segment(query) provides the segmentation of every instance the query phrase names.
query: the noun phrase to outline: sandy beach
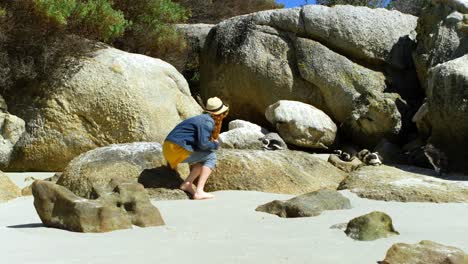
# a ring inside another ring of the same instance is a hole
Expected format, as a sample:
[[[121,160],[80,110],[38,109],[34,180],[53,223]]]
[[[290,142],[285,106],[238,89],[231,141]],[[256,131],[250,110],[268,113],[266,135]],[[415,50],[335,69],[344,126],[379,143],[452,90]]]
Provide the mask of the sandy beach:
[[[257,206],[275,199],[287,199],[293,196],[255,192],[235,191],[215,192],[216,199],[201,201],[184,200],[178,201],[152,201],[158,207],[167,225],[161,227],[141,228],[96,234],[84,234],[43,227],[34,207],[32,197],[24,197],[0,204],[0,245],[5,263],[140,263],[335,263],[374,263],[383,259],[388,248],[396,242],[416,243],[422,240],[430,240],[447,245],[454,246],[468,252],[468,204],[397,203],[362,199],[347,191],[341,193],[351,200],[352,209],[339,211],[327,211],[316,217],[287,219],[255,211]],[[333,225],[347,222],[353,218],[375,210],[383,211],[393,218],[395,228],[401,235],[369,242],[359,242],[347,237],[342,230],[329,228]],[[18,179],[21,174],[8,174],[18,182],[25,182]]]

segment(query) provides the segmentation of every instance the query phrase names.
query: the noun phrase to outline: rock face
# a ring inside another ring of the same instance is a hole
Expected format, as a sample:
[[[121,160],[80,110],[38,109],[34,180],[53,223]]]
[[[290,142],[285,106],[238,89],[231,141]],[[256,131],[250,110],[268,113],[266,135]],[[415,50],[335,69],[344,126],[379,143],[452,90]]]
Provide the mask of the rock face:
[[[25,122],[21,119],[16,116],[6,113],[0,112],[0,167],[6,167],[10,162],[14,149],[14,147],[21,137],[25,131]],[[1,101],[0,103],[0,109],[1,107]]]
[[[410,54],[417,18],[394,11],[348,6],[327,7],[316,5],[311,5],[301,8],[264,11],[223,21],[212,29],[207,38],[201,58],[201,96],[206,98],[216,95],[222,97],[231,108],[231,118],[246,118],[261,125],[265,124],[264,112],[268,106],[280,100],[295,100],[312,105],[323,111],[335,121],[346,124],[346,132],[351,136],[363,135],[355,140],[363,144],[376,144],[382,136],[395,136],[401,133],[406,105],[398,96],[387,92],[401,92],[403,99],[413,98],[418,89]]]
[[[366,241],[370,241],[390,236],[399,234],[394,228],[392,223],[392,219],[386,213],[380,212],[375,211],[370,213],[353,219],[348,223],[345,233],[350,237],[356,240]]]
[[[284,218],[303,217],[308,217],[320,215],[322,211],[329,210],[335,210],[350,209],[351,205],[349,200],[336,191],[323,189],[318,191],[301,195],[285,201],[280,201],[276,200],[260,206],[255,209],[259,211],[277,215]]]
[[[303,147],[326,149],[335,142],[337,128],[334,122],[322,111],[311,105],[308,105],[300,102],[281,100],[266,109],[265,115],[268,121],[274,125],[283,139],[288,143]]]
[[[323,188],[336,189],[339,184],[345,177],[345,173],[341,171],[325,161],[311,154],[297,151],[288,151],[236,150],[220,149],[217,154],[218,158],[218,164],[206,184],[206,191],[231,190],[250,190],[275,193],[296,194],[301,194],[318,190]]]
[[[412,244],[398,243],[393,245],[387,252],[384,260],[378,263],[385,264],[398,264],[402,263],[411,264],[464,264],[468,263],[468,256],[460,249],[453,247],[447,246],[426,240],[424,240],[416,244]]]
[[[63,174],[59,179],[57,184],[64,186],[79,196],[87,198],[95,198],[102,192],[109,188],[109,184],[115,179],[119,179],[134,182],[139,182],[150,188],[166,187],[172,184],[172,187],[177,188],[181,181],[178,173],[166,167],[166,162],[162,152],[162,147],[160,143],[138,142],[140,143],[121,144],[113,145],[92,150],[81,155],[74,159],[70,163],[65,169]],[[179,166],[179,171],[184,175],[188,175],[188,166],[185,164]],[[170,181],[163,184],[157,182],[160,177]]]
[[[441,180],[434,177],[424,176],[430,174],[435,175],[433,171],[414,167],[404,166],[400,169],[383,165],[378,167],[372,166],[368,166],[362,167],[350,174],[341,184],[339,190],[348,189],[361,197],[378,200],[408,202],[435,202],[439,203],[452,202],[468,202],[468,185],[462,182],[454,182]]]
[[[18,186],[11,181],[9,177],[7,177],[4,173],[0,172],[0,202],[2,202],[10,200],[18,197],[21,196],[21,191]]]
[[[164,222],[157,208],[150,203],[148,196],[142,185],[135,183],[115,183],[113,190],[95,200],[88,200],[77,196],[64,187],[51,182],[38,180],[34,182],[32,188],[34,199],[34,205],[41,220],[46,226],[78,232],[106,232],[121,229],[131,228],[132,224],[143,227],[164,225]]]
[[[176,24],[175,26],[177,31],[182,33],[185,38],[187,46],[186,50],[183,52],[179,52],[176,54],[176,58],[171,58],[171,64],[175,66],[184,76],[190,84],[191,91],[195,96],[199,96],[199,85],[200,77],[199,73],[200,61],[200,54],[205,44],[206,37],[211,29],[214,25],[206,24]]]
[[[468,165],[465,158],[468,153],[468,123],[468,55],[464,56],[436,66],[429,71],[429,86],[427,91],[428,97],[428,116],[431,123],[432,130],[430,141],[434,145],[448,155],[448,165],[454,169],[468,171]],[[466,38],[468,41],[468,34]]]
[[[423,10],[418,22],[417,31],[417,48],[413,55],[418,74],[424,87],[428,87],[429,78],[428,73],[431,68],[437,65],[463,56],[468,53],[468,32],[465,31],[468,24],[466,17],[468,13],[466,6],[466,2],[458,0],[436,0],[430,2],[428,6]]]
[[[141,55],[128,53],[112,48],[103,48],[94,52],[91,57],[84,57],[78,60],[72,60],[75,65],[71,70],[65,67],[57,69],[52,82],[40,84],[36,87],[28,87],[9,98],[12,103],[9,110],[26,121],[26,133],[17,146],[17,156],[10,166],[11,170],[61,171],[71,159],[88,150],[116,143],[143,141],[152,141],[161,142],[172,128],[183,119],[201,113],[201,109],[191,96],[188,85],[183,77],[174,67],[163,61]]]

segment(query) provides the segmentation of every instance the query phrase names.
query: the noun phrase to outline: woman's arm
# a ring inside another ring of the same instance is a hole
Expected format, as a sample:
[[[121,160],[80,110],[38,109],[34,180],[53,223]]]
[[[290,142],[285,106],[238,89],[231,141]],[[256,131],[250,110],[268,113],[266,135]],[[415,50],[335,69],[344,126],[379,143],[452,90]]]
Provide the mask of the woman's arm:
[[[211,150],[216,149],[219,147],[219,143],[216,141],[210,141],[210,137],[212,132],[214,128],[214,124],[211,122],[207,121],[205,122],[200,122],[202,123],[197,125],[197,147],[202,150]]]

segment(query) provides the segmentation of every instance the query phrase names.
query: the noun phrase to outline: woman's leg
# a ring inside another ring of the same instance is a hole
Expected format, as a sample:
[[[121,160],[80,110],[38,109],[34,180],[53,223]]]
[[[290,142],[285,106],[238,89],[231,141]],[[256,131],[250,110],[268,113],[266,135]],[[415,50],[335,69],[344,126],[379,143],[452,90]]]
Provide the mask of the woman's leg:
[[[189,175],[183,183],[181,184],[180,189],[181,189],[188,192],[192,195],[196,194],[195,193],[195,191],[192,186],[194,180],[201,174],[202,168],[202,164],[198,163],[194,163],[190,168],[190,173]]]
[[[193,198],[196,200],[207,199],[214,198],[215,196],[211,194],[204,191],[204,187],[206,182],[212,171],[211,167],[206,166],[202,166],[201,169],[201,173],[200,175],[195,193],[193,194]]]

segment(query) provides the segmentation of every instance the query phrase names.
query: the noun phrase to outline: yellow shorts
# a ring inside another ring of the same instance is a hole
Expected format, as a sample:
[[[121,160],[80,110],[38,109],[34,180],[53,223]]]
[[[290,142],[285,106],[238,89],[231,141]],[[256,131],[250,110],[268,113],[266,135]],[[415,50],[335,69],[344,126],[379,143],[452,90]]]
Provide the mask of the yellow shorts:
[[[172,169],[176,169],[177,165],[186,159],[191,155],[191,152],[180,146],[176,144],[169,141],[165,141],[163,145],[163,154],[165,158],[169,164]]]

